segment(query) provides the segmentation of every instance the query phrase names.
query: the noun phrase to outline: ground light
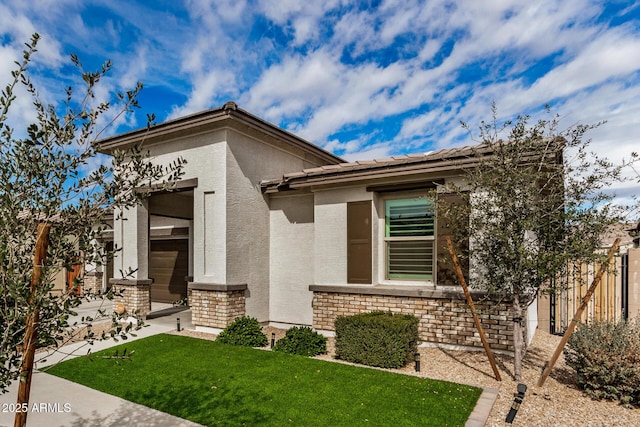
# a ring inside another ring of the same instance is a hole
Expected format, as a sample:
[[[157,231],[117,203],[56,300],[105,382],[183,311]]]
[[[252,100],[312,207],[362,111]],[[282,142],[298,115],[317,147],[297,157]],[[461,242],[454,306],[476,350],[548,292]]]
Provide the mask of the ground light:
[[[513,421],[522,402],[525,396],[527,388],[526,384],[519,383],[517,386],[517,393],[515,396],[514,401],[505,421],[511,424]]]
[[[418,352],[416,352],[414,356],[415,366],[415,370],[416,372],[420,372],[420,353]]]
[[[177,331],[179,332],[181,331],[180,318],[175,319],[177,320]]]

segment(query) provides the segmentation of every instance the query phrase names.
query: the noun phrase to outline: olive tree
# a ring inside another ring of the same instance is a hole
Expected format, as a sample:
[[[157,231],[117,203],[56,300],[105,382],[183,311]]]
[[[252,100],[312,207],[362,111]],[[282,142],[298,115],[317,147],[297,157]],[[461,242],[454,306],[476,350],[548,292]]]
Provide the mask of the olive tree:
[[[32,351],[38,346],[60,343],[69,331],[68,319],[79,302],[79,297],[72,293],[52,294],[54,278],[62,269],[80,261],[102,264],[108,255],[98,249],[96,242],[107,226],[107,218],[116,207],[121,211],[138,203],[145,195],[139,189],[157,183],[168,185],[182,175],[183,160],[167,165],[154,165],[139,148],[117,152],[109,159],[99,153],[99,139],[105,129],[121,116],[138,107],[136,97],[142,88],[141,82],[130,91],[114,94],[115,105],[97,100],[95,88],[112,67],[108,60],[97,72],[85,72],[75,54],[70,57],[79,71],[80,91],[68,86],[64,101],[54,105],[45,105],[29,75],[29,68],[39,37],[35,33],[26,48],[21,62],[17,62],[10,81],[0,96],[0,256],[0,390],[5,393],[10,383],[18,379],[27,386],[26,401],[28,405],[28,386],[31,380]],[[28,96],[35,109],[34,121],[25,129],[17,130],[11,127],[17,96]],[[44,250],[34,262],[34,255],[39,237]],[[19,404],[26,403],[23,396],[18,399]]]
[[[637,153],[630,153],[628,160],[615,164],[591,150],[587,132],[601,125],[576,125],[564,130],[558,130],[558,116],[530,123],[530,116],[520,116],[513,122],[498,123],[495,103],[492,107],[493,120],[481,123],[476,137],[464,122],[464,127],[479,144],[473,148],[473,154],[466,164],[474,165],[465,169],[463,180],[449,189],[466,202],[445,207],[457,234],[458,251],[468,256],[472,286],[487,291],[488,297],[511,305],[513,318],[514,374],[518,381],[521,375],[521,363],[525,346],[522,324],[525,311],[541,292],[561,292],[558,278],[570,273],[571,264],[602,261],[601,238],[610,225],[625,221],[629,208],[614,203],[615,195],[611,188],[616,182],[625,181],[624,169],[637,160]]]

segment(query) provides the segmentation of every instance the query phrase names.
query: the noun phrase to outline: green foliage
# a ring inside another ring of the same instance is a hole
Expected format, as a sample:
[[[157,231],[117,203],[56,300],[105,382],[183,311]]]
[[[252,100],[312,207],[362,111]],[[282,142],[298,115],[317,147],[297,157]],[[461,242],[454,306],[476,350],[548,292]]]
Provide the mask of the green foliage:
[[[359,426],[364,425],[387,426],[464,426],[482,391],[475,387],[304,357],[237,346],[223,345],[217,342],[175,335],[161,334],[127,343],[129,351],[135,351],[131,363],[123,361],[115,370],[112,355],[118,348],[96,352],[91,360],[81,357],[66,361],[50,369],[49,373],[203,425],[250,426]]]
[[[340,316],[335,320],[336,338],[336,357],[352,362],[373,366],[388,368],[400,368],[413,360],[419,338],[418,333],[418,325],[419,321],[415,316],[403,314],[379,311],[364,313],[351,316]]]
[[[591,397],[597,399],[615,400],[626,405],[640,406],[640,324],[637,318],[635,321],[622,321],[618,322],[598,321],[588,324],[581,324],[577,330],[570,338],[564,350],[564,354],[567,364],[575,370],[577,384]]]
[[[69,268],[80,261],[103,266],[114,253],[104,251],[99,241],[106,229],[108,218],[116,208],[121,212],[136,205],[147,195],[138,190],[152,183],[168,186],[182,175],[184,162],[181,158],[167,166],[152,164],[140,146],[117,152],[111,158],[100,154],[100,137],[106,129],[138,107],[137,96],[142,88],[141,82],[130,90],[114,94],[105,94],[97,88],[112,66],[108,61],[96,72],[87,72],[74,54],[71,59],[82,79],[80,91],[72,86],[64,88],[65,98],[56,104],[44,104],[29,74],[29,67],[41,36],[34,34],[0,96],[0,374],[0,392],[6,392],[9,384],[16,379],[24,357],[22,352],[27,314],[37,312],[39,316],[37,343],[44,345],[62,343],[69,334],[68,319],[80,302],[79,297],[71,293],[61,295],[51,293],[56,275],[65,267]],[[43,223],[52,224],[41,281],[32,294],[29,285],[33,271],[33,259],[38,226]],[[73,76],[59,76],[60,81],[73,81]],[[32,123],[22,124],[26,116]],[[24,106],[31,108],[25,115]]]
[[[559,131],[558,115],[532,123],[529,116],[518,116],[517,120],[500,123],[497,118],[497,108],[492,105],[493,120],[481,122],[478,135],[479,145],[473,147],[470,157],[475,164],[464,170],[464,185],[449,184],[448,189],[468,202],[450,207],[449,216],[461,218],[469,224],[465,227],[451,227],[456,242],[464,242],[473,237],[469,258],[477,260],[477,273],[473,278],[473,285],[487,290],[495,296],[510,300],[517,295],[523,310],[531,303],[538,293],[554,283],[551,279],[565,275],[570,262],[589,263],[602,262],[605,256],[600,249],[601,238],[610,225],[624,221],[632,207],[611,203],[615,195],[610,188],[613,184],[626,180],[624,170],[631,164],[638,161],[637,153],[629,153],[629,160],[614,164],[592,152],[587,133],[603,124],[578,125]],[[471,135],[470,127],[464,125]]]
[[[305,356],[315,356],[321,354],[325,354],[327,351],[326,345],[327,339],[309,327],[303,326],[301,327],[293,327],[287,330],[285,336],[275,343],[273,350],[293,354]]]
[[[256,318],[246,316],[237,318],[218,335],[216,341],[227,344],[252,347],[262,347],[267,345],[268,341],[266,335],[262,332],[262,328]]]
[[[567,281],[555,279],[566,277],[570,265],[602,262],[606,256],[600,250],[602,237],[610,226],[626,220],[633,207],[613,202],[615,197],[612,186],[631,179],[624,170],[639,159],[635,151],[618,165],[591,151],[587,133],[602,124],[586,125],[578,124],[563,130],[559,130],[559,116],[552,116],[547,107],[549,118],[531,122],[529,116],[518,116],[515,121],[499,121],[494,103],[491,120],[480,122],[477,138],[472,134],[469,127],[463,123],[472,138],[479,140],[479,144],[469,149],[461,182],[449,182],[440,192],[455,194],[468,203],[442,206],[459,256],[474,265],[469,283],[476,288],[486,290],[493,299],[511,301],[513,317],[519,317],[541,292],[557,293]],[[520,325],[514,322],[513,334],[515,378],[520,379],[522,354],[525,343]]]

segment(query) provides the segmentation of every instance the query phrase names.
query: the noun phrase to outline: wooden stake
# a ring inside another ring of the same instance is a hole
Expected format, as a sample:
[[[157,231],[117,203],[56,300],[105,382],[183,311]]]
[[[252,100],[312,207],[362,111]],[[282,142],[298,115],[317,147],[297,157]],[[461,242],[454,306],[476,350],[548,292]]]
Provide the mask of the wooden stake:
[[[581,304],[575,313],[572,320],[569,325],[555,351],[551,359],[544,369],[538,381],[537,386],[542,387],[574,330],[576,325],[580,320],[582,313],[586,308],[590,299],[594,293],[601,280],[603,275],[616,252],[620,242],[620,238],[617,238],[608,253],[606,264],[601,265],[588,290],[582,300]]]
[[[464,276],[457,257],[454,250],[450,236],[446,236],[447,247],[456,271],[457,277],[464,292],[469,306],[471,310],[476,327],[477,328],[483,345],[486,352],[497,381],[501,381],[501,377],[499,372],[489,345],[486,339],[483,328],[477,315],[473,301],[465,281]]]
[[[44,261],[46,257],[49,241],[49,236],[51,224],[42,223],[38,225],[37,237],[34,258],[34,264],[30,288],[30,294],[28,302],[30,310],[27,314],[25,336],[23,347],[23,359],[20,371],[17,401],[17,408],[22,409],[16,413],[14,420],[14,427],[25,427],[26,423],[29,406],[29,399],[32,376],[37,340],[37,330],[39,319],[39,311],[33,306],[34,302],[34,296],[41,279]]]

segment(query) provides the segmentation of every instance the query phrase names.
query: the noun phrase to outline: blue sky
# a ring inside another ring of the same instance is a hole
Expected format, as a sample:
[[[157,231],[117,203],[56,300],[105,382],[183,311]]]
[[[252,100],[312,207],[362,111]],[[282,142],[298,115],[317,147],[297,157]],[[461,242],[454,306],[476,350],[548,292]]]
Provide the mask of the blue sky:
[[[491,117],[490,104],[495,101],[502,120],[526,113],[538,118],[547,102],[562,118],[560,127],[608,120],[607,124],[593,132],[594,148],[615,160],[640,147],[640,3],[633,1],[550,0],[537,2],[508,0],[438,1],[391,0],[387,1],[193,0],[122,1],[118,0],[0,0],[0,82],[3,86],[33,31],[43,36],[32,72],[44,100],[59,100],[71,76],[68,55],[76,52],[88,70],[111,58],[114,68],[98,96],[107,99],[114,90],[132,87],[137,80],[145,83],[139,115],[121,118],[110,134],[144,126],[146,113],[155,113],[158,122],[219,106],[232,99],[241,107],[349,160],[377,158],[469,144],[468,134],[459,126],[461,120],[474,126]],[[27,122],[33,113],[28,102],[17,105],[18,119]]]

